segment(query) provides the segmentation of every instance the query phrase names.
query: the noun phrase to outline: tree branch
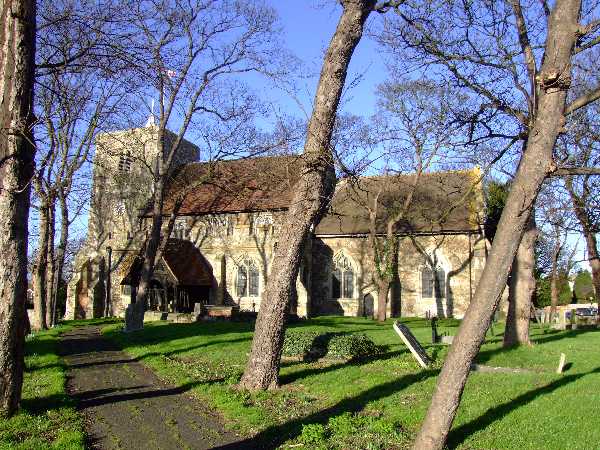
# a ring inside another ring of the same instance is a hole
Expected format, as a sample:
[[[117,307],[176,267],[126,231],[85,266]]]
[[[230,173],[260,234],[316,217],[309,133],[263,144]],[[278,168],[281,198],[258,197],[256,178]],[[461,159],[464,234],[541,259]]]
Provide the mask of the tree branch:
[[[599,99],[600,99],[600,85],[597,86],[590,92],[579,97],[570,103],[565,109],[565,115],[569,115],[575,111]]]

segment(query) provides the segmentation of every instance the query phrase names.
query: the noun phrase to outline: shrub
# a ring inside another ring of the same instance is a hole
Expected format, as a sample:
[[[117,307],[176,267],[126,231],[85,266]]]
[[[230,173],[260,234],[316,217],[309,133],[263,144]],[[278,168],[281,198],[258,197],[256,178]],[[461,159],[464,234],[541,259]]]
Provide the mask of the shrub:
[[[369,338],[363,334],[339,334],[331,336],[329,340],[327,356],[333,358],[347,358],[351,359],[364,358],[379,353],[381,349]]]
[[[285,356],[297,356],[304,357],[310,353],[315,341],[319,336],[318,332],[288,330],[285,335],[282,354]]]
[[[363,334],[346,334],[326,333],[320,334],[316,332],[289,330],[285,336],[283,350],[283,356],[299,356],[305,358],[309,357],[314,359],[325,356],[338,359],[354,359],[367,357],[379,353],[381,349],[369,338]]]

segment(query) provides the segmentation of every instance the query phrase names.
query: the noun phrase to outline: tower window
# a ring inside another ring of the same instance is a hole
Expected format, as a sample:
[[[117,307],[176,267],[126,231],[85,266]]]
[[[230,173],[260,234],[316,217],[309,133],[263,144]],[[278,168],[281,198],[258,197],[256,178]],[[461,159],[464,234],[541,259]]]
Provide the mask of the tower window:
[[[132,163],[132,159],[131,155],[129,151],[125,152],[120,155],[119,164],[118,166],[119,172],[126,173],[130,172]]]

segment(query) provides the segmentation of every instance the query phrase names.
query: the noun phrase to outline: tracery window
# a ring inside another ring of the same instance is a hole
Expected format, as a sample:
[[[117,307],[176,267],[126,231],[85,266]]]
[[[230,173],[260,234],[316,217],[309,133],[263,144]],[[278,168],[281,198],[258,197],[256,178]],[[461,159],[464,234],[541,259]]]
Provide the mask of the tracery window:
[[[176,239],[186,239],[188,236],[188,232],[187,223],[185,218],[177,218],[174,225],[173,230],[173,234]]]
[[[259,297],[259,271],[254,261],[250,259],[246,259],[238,266],[237,277],[237,294],[241,297]]]
[[[331,295],[332,299],[347,298],[354,298],[354,277],[355,279],[354,269],[345,255],[341,254],[334,261],[331,276]]]
[[[422,298],[445,298],[446,294],[446,272],[442,267],[438,266],[434,270],[429,266],[425,266],[421,271],[421,294]]]
[[[219,215],[212,216],[207,216],[204,221],[204,225],[206,230],[206,234],[209,236],[216,236],[222,233],[224,229],[228,226],[227,223],[227,217]]]

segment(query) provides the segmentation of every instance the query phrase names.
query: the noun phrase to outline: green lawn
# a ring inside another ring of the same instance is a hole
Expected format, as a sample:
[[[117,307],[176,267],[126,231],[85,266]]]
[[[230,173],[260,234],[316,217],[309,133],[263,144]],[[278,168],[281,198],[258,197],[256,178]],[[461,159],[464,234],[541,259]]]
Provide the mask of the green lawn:
[[[61,359],[57,354],[60,332],[65,331],[66,327],[62,326],[28,337],[26,344],[26,367],[21,408],[20,412],[8,420],[0,420],[0,448],[31,450],[36,449],[81,449],[84,445],[84,437],[81,420],[74,407],[74,403],[65,393],[65,384],[66,380],[65,367]]]
[[[105,327],[105,333],[167,380],[180,385],[193,385],[193,393],[219,409],[231,427],[262,442],[266,447],[276,444],[301,448],[402,448],[409,446],[426,411],[440,365],[447,348],[440,345],[427,345],[427,352],[437,360],[431,370],[421,370],[393,331],[390,322],[382,324],[359,318],[322,317],[291,325],[308,330],[365,333],[380,345],[386,346],[385,352],[374,359],[353,363],[327,362],[321,363],[285,362],[281,371],[282,388],[276,391],[254,394],[236,391],[234,387],[242,373],[252,338],[252,324],[220,322],[189,324],[151,323],[142,331],[130,334],[121,333],[119,324]],[[600,429],[596,424],[600,411],[600,331],[543,332],[535,327],[531,333],[536,346],[505,351],[501,349],[501,338],[489,336],[479,356],[479,362],[489,365],[531,369],[531,373],[521,374],[474,373],[470,378],[449,442],[451,448],[587,449],[599,445]],[[425,320],[407,319],[406,323],[422,343],[430,342],[430,328]],[[553,374],[561,352],[565,352],[570,366],[563,375]],[[441,331],[456,332],[457,321],[440,321]]]

